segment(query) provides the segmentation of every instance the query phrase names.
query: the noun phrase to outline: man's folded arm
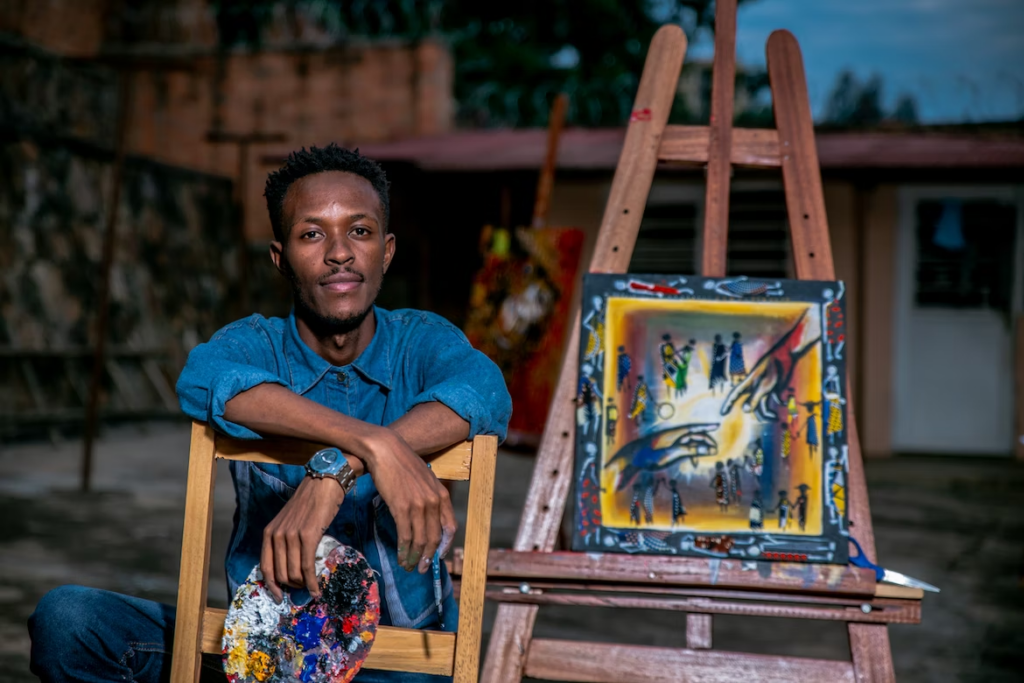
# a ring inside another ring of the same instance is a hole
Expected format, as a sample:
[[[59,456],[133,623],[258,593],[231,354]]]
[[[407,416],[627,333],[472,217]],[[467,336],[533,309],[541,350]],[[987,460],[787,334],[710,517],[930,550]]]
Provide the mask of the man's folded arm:
[[[512,409],[511,399],[500,370],[487,356],[472,347],[460,330],[447,324],[438,330],[432,344],[434,352],[430,354],[420,354],[414,371],[418,373],[422,390],[411,402],[414,407],[407,416],[391,425],[397,429],[400,422],[414,420],[419,423],[417,408],[423,407],[424,413],[431,404],[441,404],[468,424],[468,431],[461,434],[463,439],[485,434],[505,438]],[[426,454],[453,443],[457,440],[432,445],[432,450],[421,450],[417,444],[409,444],[418,452]]]
[[[267,352],[255,345],[246,343],[245,337],[239,334],[245,329],[238,322],[219,331],[208,343],[200,344],[192,350],[177,383],[176,390],[182,411],[192,419],[209,423],[224,434],[240,439],[258,439],[261,435],[249,425],[232,421],[225,416],[227,403],[236,396],[259,385],[276,385],[285,390],[285,382],[279,377],[274,360]]]

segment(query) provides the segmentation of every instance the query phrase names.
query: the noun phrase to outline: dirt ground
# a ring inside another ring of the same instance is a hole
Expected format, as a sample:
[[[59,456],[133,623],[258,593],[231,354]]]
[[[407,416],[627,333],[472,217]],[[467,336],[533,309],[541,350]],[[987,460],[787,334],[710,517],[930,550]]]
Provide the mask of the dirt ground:
[[[42,594],[63,583],[85,584],[172,603],[176,592],[189,430],[185,423],[151,423],[108,429],[97,445],[93,493],[77,493],[81,444],[77,441],[0,444],[0,681],[29,681],[27,619]],[[899,457],[866,465],[879,554],[886,566],[940,586],[943,593],[925,597],[922,625],[889,627],[897,673],[901,681],[1020,681],[1024,661],[1024,466],[1004,459]],[[542,636],[682,647],[685,641],[685,617],[682,613],[547,606],[541,610],[536,632]],[[844,625],[838,623],[716,616],[714,622],[715,649],[837,658],[849,657]],[[492,543],[506,548],[513,542],[534,459],[503,451],[499,458]],[[212,604],[226,602],[222,564],[234,502],[226,467],[218,474],[211,594]],[[484,628],[488,634],[496,607],[487,605]],[[466,490],[456,489],[456,504],[464,506]]]

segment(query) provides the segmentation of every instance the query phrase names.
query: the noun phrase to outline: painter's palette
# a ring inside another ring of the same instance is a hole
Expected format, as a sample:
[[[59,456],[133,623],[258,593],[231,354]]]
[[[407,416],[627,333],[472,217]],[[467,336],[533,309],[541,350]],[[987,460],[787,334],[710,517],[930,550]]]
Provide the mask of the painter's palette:
[[[373,571],[359,552],[325,535],[317,550],[317,568],[321,597],[300,606],[294,604],[287,592],[281,604],[276,604],[265,586],[259,567],[255,567],[246,581],[238,589],[225,621],[222,648],[224,670],[230,683],[283,683],[287,681],[302,681],[306,683],[348,683],[358,673],[374,640],[380,613],[378,587]]]
[[[585,276],[576,417],[575,517],[573,550],[838,563],[848,560],[846,492],[848,448],[844,285],[838,282],[595,274]]]

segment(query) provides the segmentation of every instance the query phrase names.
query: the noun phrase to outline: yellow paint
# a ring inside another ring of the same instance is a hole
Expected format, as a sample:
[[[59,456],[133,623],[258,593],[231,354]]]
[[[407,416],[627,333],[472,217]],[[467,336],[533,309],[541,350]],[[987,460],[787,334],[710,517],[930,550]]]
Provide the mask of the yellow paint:
[[[717,504],[688,500],[685,489],[686,474],[692,475],[692,487],[705,487],[715,471],[715,463],[732,459],[742,461],[752,439],[765,427],[752,413],[743,412],[739,405],[726,415],[707,415],[708,398],[712,395],[706,384],[711,365],[710,336],[720,332],[727,347],[731,340],[726,333],[732,326],[729,319],[746,316],[793,325],[805,311],[820,328],[819,306],[806,302],[737,302],[619,298],[608,297],[604,334],[604,397],[614,397],[624,417],[632,403],[632,391],[625,382],[620,393],[616,388],[618,347],[623,344],[632,357],[632,389],[638,374],[643,374],[643,359],[627,338],[631,329],[645,325],[641,318],[672,313],[692,313],[723,317],[719,329],[695,328],[692,335],[698,342],[688,374],[688,391],[680,398],[662,396],[660,364],[655,346],[645,351],[655,357],[657,373],[644,379],[650,389],[650,411],[655,412],[660,403],[671,402],[676,412],[670,420],[661,423],[665,427],[692,422],[720,422],[720,426],[713,434],[719,445],[718,455],[698,457],[695,469],[688,460],[682,462],[678,471],[687,513],[684,524],[672,528],[670,507],[664,504],[664,491],[659,491],[653,522],[635,527],[628,514],[633,492],[628,486],[621,492],[614,491],[622,465],[602,466],[636,435],[631,420],[621,418],[612,445],[601,435],[601,507],[605,526],[640,529],[749,532],[749,504],[754,491],[744,489],[741,503],[722,513]],[[812,457],[803,434],[792,441],[789,457],[784,465],[790,473],[788,491],[791,503],[800,495],[796,487],[801,482],[809,485],[806,528],[802,531],[797,523],[795,506],[791,507],[788,534],[821,535],[823,528],[825,490],[822,478],[822,456],[827,447],[819,413],[819,447]],[[796,390],[798,403],[821,400],[821,347],[814,347],[798,364],[790,383]],[[778,531],[777,513],[771,512],[778,498],[777,491],[763,491],[764,511],[763,533]],[[731,388],[731,383],[714,396],[723,401]],[[752,371],[757,358],[746,356],[747,372]],[[772,406],[781,417],[786,414],[786,405]],[[801,408],[798,420],[801,426],[809,414]],[[751,486],[752,475],[746,474],[745,486]],[[680,349],[685,338],[673,340]],[[747,348],[752,339],[743,339]]]
[[[369,631],[362,631],[360,634],[361,639],[366,643],[371,642],[374,638],[374,634]]]
[[[244,638],[239,638],[234,647],[228,652],[228,659],[224,666],[226,675],[234,674],[240,676],[246,676],[247,667],[247,655]],[[227,635],[231,635],[229,631]]]
[[[276,668],[275,664],[268,654],[261,651],[256,651],[251,653],[248,659],[247,666],[249,673],[258,681],[262,682],[270,678],[274,673]]]

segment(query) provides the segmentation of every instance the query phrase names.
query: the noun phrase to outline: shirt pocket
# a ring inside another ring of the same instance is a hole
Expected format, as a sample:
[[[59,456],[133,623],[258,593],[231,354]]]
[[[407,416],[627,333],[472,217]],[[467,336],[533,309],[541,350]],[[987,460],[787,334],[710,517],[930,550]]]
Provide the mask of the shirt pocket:
[[[268,503],[276,499],[283,505],[292,497],[305,474],[305,469],[297,466],[267,465],[253,463],[250,470],[253,476],[253,496],[262,503]]]
[[[420,574],[417,570],[407,571],[397,563],[397,528],[396,523],[386,504],[378,495],[373,502],[374,517],[373,540],[380,560],[382,572],[381,580],[384,597],[393,626],[409,628],[438,628],[439,623],[431,573]],[[451,593],[451,582],[443,568],[443,594]],[[449,615],[445,614],[446,624]]]

